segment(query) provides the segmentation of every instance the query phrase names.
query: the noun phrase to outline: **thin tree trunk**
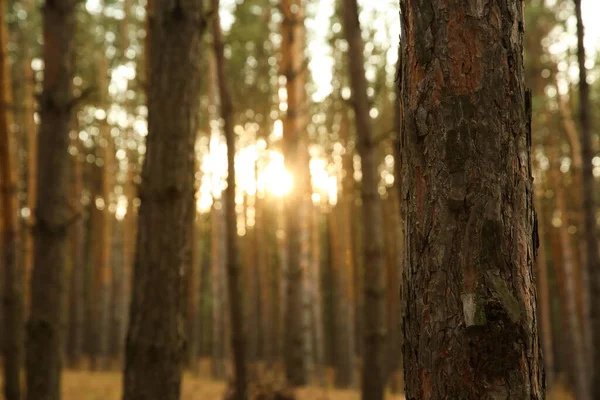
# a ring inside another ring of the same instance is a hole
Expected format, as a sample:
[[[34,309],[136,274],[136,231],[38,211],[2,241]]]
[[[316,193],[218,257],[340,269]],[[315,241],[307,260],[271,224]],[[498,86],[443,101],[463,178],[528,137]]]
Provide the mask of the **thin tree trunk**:
[[[315,375],[319,384],[325,386],[325,355],[324,346],[325,342],[323,314],[323,304],[321,284],[321,235],[320,212],[318,206],[311,207],[311,245],[312,249],[311,254],[311,279],[313,283],[312,289],[313,289],[312,315],[314,323],[315,336],[314,354],[315,352]]]
[[[538,233],[540,240],[540,247],[536,261],[536,271],[538,298],[538,310],[540,321],[540,327],[544,356],[544,360],[546,375],[546,380],[550,388],[554,381],[554,374],[555,370],[554,363],[553,344],[551,318],[551,302],[548,278],[546,251],[546,245],[550,242],[546,238],[545,222],[540,195],[536,195],[536,208],[538,215]],[[538,186],[535,190],[541,191],[542,187]]]
[[[354,304],[350,301],[349,290],[349,266],[347,261],[348,241],[348,234],[344,220],[346,216],[344,206],[338,203],[330,212],[329,216],[331,255],[333,291],[333,310],[335,347],[334,351],[335,383],[336,387],[345,388],[350,388],[354,386],[356,381],[356,372],[354,366],[355,345],[353,335],[347,333],[352,324],[350,318]]]
[[[33,227],[35,224],[35,217],[36,213],[35,208],[36,203],[37,153],[38,129],[34,120],[35,104],[35,80],[33,68],[31,66],[31,58],[28,51],[24,60],[25,81],[24,85],[25,89],[24,98],[24,126],[27,136],[27,206],[29,210],[29,214],[26,227],[24,249],[23,253],[24,257],[23,263],[24,267],[25,281],[24,307],[26,315],[29,311],[31,294],[29,292],[34,256],[34,238]]]
[[[220,380],[224,379],[226,375],[225,364],[225,333],[223,328],[226,310],[224,306],[226,293],[223,291],[224,285],[222,272],[227,257],[222,245],[225,234],[224,229],[224,219],[223,202],[219,202],[213,205],[211,215],[211,255],[212,285],[211,289],[212,311],[212,375],[214,379]]]
[[[213,17],[213,41],[216,63],[220,102],[220,115],[224,123],[224,131],[227,147],[228,170],[225,209],[227,248],[227,277],[229,297],[231,332],[231,348],[233,353],[235,396],[235,400],[244,400],[248,399],[247,384],[246,346],[242,308],[242,299],[240,283],[240,269],[237,242],[237,217],[235,209],[235,192],[236,188],[235,165],[235,154],[236,142],[234,132],[232,103],[225,71],[224,42],[223,44],[219,13],[219,0],[212,0],[212,9],[217,12]]]
[[[585,237],[585,215],[583,211],[583,205],[581,188],[582,186],[582,157],[581,144],[573,118],[567,97],[558,93],[558,99],[559,109],[562,119],[563,127],[570,145],[570,152],[572,163],[570,170],[573,178],[571,184],[574,189],[573,193],[574,201],[578,210],[577,214],[577,224],[579,235],[578,234],[577,246],[579,254],[579,261],[578,266],[580,270],[581,278],[578,282],[578,290],[580,301],[582,305],[582,316],[581,323],[584,337],[586,360],[589,370],[591,366],[593,355],[593,351],[590,310],[589,281],[589,271],[587,267],[587,247]]]
[[[357,0],[345,0],[343,17],[345,34],[349,47],[349,68],[352,93],[352,102],[354,110],[357,130],[358,151],[361,158],[362,178],[361,189],[363,234],[364,274],[364,341],[362,387],[362,400],[382,400],[384,396],[385,380],[384,350],[385,338],[385,268],[384,263],[381,202],[378,192],[379,175],[376,157],[376,143],[374,139],[371,124],[363,55],[364,45],[362,40]]]
[[[584,43],[584,27],[582,17],[581,0],[574,0],[576,12],[577,26],[577,56],[579,67],[579,119],[581,135],[582,189],[584,220],[584,238],[587,250],[586,263],[584,268],[588,269],[584,275],[589,277],[587,291],[591,294],[600,292],[600,257],[597,236],[597,227],[595,201],[594,195],[595,189],[592,160],[594,156],[592,144],[592,123],[590,117],[590,100],[589,85],[587,81],[586,54]],[[590,314],[593,349],[593,357],[590,368],[593,385],[590,389],[591,398],[600,398],[600,348],[600,297],[594,296],[589,298],[590,302]]]
[[[286,307],[284,329],[284,362],[286,379],[293,386],[305,385],[307,381],[305,361],[305,336],[303,328],[303,271],[300,265],[303,261],[302,222],[303,209],[306,205],[305,197],[306,171],[308,164],[304,165],[307,155],[302,153],[307,150],[304,145],[304,127],[300,117],[306,104],[306,90],[304,86],[305,63],[304,58],[305,31],[304,24],[305,15],[302,2],[298,0],[281,0],[281,10],[284,18],[281,23],[282,41],[281,49],[282,53],[281,73],[286,75],[287,109],[283,124],[285,166],[294,177],[294,184],[286,199],[286,238],[288,251]]]
[[[188,283],[188,301],[186,319],[186,335],[187,339],[186,358],[186,365],[194,371],[197,371],[198,359],[197,361],[198,336],[197,332],[199,325],[198,317],[199,319],[198,304],[200,283],[199,278],[198,245],[198,236],[197,213],[196,202],[194,202],[192,212],[194,216],[189,224],[189,232],[191,244],[189,251],[189,269],[190,273]]]
[[[0,152],[0,187],[2,199],[2,217],[4,221],[4,230],[2,238],[4,275],[4,295],[3,299],[4,313],[4,322],[8,328],[4,330],[3,340],[4,374],[4,394],[7,400],[20,400],[21,396],[20,379],[20,372],[23,360],[23,318],[23,278],[18,255],[20,250],[18,183],[16,140],[12,131],[13,114],[7,106],[13,102],[8,55],[8,34],[6,18],[6,4],[0,4],[0,106]]]
[[[577,399],[583,399],[588,398],[588,391],[589,385],[586,367],[586,362],[584,340],[580,322],[577,304],[577,280],[575,269],[574,257],[570,235],[568,231],[568,224],[567,211],[565,203],[565,198],[560,171],[557,164],[551,171],[552,181],[555,182],[555,194],[556,208],[560,215],[561,220],[561,224],[559,228],[559,237],[562,250],[562,259],[557,267],[562,269],[566,292],[563,300],[566,304],[568,337],[570,338],[570,352],[571,356],[569,361],[575,382],[574,382]],[[555,160],[559,157],[553,157]]]
[[[85,304],[84,283],[85,267],[84,250],[85,222],[83,217],[77,219],[69,229],[69,239],[72,267],[70,289],[70,322],[68,338],[68,349],[69,363],[71,367],[78,367],[80,363],[80,359],[83,353],[83,348],[85,327],[84,310]],[[70,192],[71,196],[71,206],[73,210],[77,210],[78,214],[83,215],[83,207],[81,202],[81,198],[83,187],[83,165],[85,156],[81,152],[81,146],[78,145],[79,139],[72,141],[72,145],[77,149],[77,153],[71,158],[72,163]]]
[[[73,77],[75,18],[75,2],[71,0],[46,1],[43,9],[43,47],[44,77],[40,99],[40,127],[38,137],[38,147],[45,150],[37,154],[37,166],[36,213],[34,263],[31,281],[31,307],[27,330],[26,364],[27,368],[27,400],[58,400],[60,396],[60,382],[63,328],[65,317],[65,266],[68,256],[67,227],[76,216],[71,212],[68,199],[69,159],[67,152],[73,102],[71,88]]]
[[[403,355],[407,399],[489,399],[493,398],[544,399],[545,385],[537,327],[535,286],[532,265],[538,240],[534,224],[533,187],[531,172],[531,96],[524,88],[523,46],[523,2],[495,0],[485,5],[455,0],[432,0],[427,7],[419,7],[416,2],[400,0],[403,32],[401,81],[402,98],[402,195],[406,229],[404,294],[405,298]]]
[[[341,114],[340,131],[340,137],[344,142],[346,151],[342,158],[342,163],[345,174],[342,180],[342,190],[339,196],[339,202],[342,209],[342,216],[340,229],[344,239],[344,245],[345,263],[344,272],[348,277],[347,299],[350,303],[348,318],[348,332],[353,350],[353,355],[351,359],[352,368],[355,369],[355,360],[357,356],[363,358],[363,344],[364,280],[355,244],[356,240],[356,213],[357,209],[355,205],[356,195],[354,175],[354,151],[350,150],[351,137],[348,110],[343,109]],[[354,388],[356,384],[354,375],[348,385]]]
[[[188,231],[180,228],[190,220],[194,199],[194,143],[197,131],[197,111],[199,107],[201,42],[205,24],[202,1],[179,2],[174,5],[168,0],[153,1],[153,12],[149,21],[149,73],[152,85],[148,87],[148,124],[147,151],[142,172],[141,199],[138,222],[138,230],[129,328],[127,332],[123,400],[148,400],[153,399],[178,400],[180,396],[185,347],[184,320],[186,304],[185,289],[188,277],[186,253],[190,245]]]

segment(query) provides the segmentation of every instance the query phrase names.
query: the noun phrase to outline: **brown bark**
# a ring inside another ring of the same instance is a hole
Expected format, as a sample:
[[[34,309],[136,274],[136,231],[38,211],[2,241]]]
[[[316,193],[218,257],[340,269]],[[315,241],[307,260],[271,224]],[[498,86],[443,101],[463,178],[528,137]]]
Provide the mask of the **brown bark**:
[[[75,217],[69,206],[68,195],[69,159],[66,151],[68,146],[71,117],[72,97],[71,87],[73,78],[74,38],[75,20],[74,16],[75,2],[71,0],[56,0],[47,2],[43,8],[43,45],[44,78],[40,100],[40,126],[38,136],[38,148],[45,149],[37,155],[36,221],[34,230],[35,238],[34,263],[31,281],[31,306],[28,326],[26,363],[27,369],[27,400],[57,400],[60,396],[60,380],[63,327],[65,316],[65,266],[68,255],[67,227]]]
[[[594,151],[592,145],[592,129],[590,115],[590,100],[589,85],[587,81],[587,70],[585,66],[586,54],[584,43],[584,28],[582,19],[581,0],[574,0],[575,4],[577,23],[577,56],[579,67],[579,119],[581,134],[582,189],[584,220],[584,238],[587,250],[585,270],[588,277],[588,291],[590,295],[600,291],[600,257],[597,238],[597,225],[594,193],[595,189],[592,160],[594,156]],[[590,371],[593,384],[590,394],[595,398],[600,398],[600,346],[600,298],[596,296],[590,296],[590,309],[593,355]]]
[[[303,237],[306,227],[302,219],[308,206],[306,186],[308,169],[306,141],[302,117],[306,103],[304,50],[305,46],[304,6],[300,0],[281,0],[281,9],[283,16],[281,24],[282,40],[281,49],[282,53],[281,72],[286,78],[287,110],[283,125],[285,166],[294,177],[294,184],[286,199],[287,278],[286,307],[284,329],[284,357],[285,375],[290,384],[294,386],[305,385],[307,381],[305,359],[305,333],[303,329],[303,305],[304,299],[302,262],[305,262]]]
[[[379,175],[376,157],[376,142],[373,135],[370,116],[363,56],[364,44],[362,40],[357,0],[345,0],[343,18],[344,31],[349,47],[349,68],[352,93],[352,103],[354,110],[357,134],[358,151],[361,158],[362,176],[361,190],[362,208],[364,275],[364,340],[362,384],[362,400],[380,400],[384,398],[385,376],[384,353],[385,335],[385,268],[384,264],[381,202],[378,192]]]
[[[166,0],[156,0],[153,4],[154,9],[149,21],[149,73],[152,85],[148,87],[148,125],[147,148],[142,174],[137,240],[129,328],[127,332],[123,400],[179,399],[185,350],[184,319],[186,304],[185,289],[188,277],[186,253],[190,245],[188,231],[180,228],[190,220],[194,199],[194,145],[197,129],[196,115],[199,106],[201,42],[205,23],[202,2],[197,0],[176,3]]]
[[[402,99],[402,197],[405,220],[404,341],[403,351],[407,399],[491,399],[496,398],[543,399],[545,388],[537,327],[533,265],[537,236],[534,226],[533,187],[531,172],[531,99],[523,84],[523,2],[492,0],[484,6],[473,2],[435,0],[428,3],[400,0],[403,31],[401,83]]]
[[[23,297],[23,286],[21,264],[18,256],[20,249],[18,182],[16,140],[12,131],[13,116],[8,105],[13,103],[12,91],[10,80],[10,66],[8,56],[8,34],[6,18],[6,4],[0,4],[0,174],[1,213],[4,221],[2,241],[3,253],[4,281],[3,306],[4,322],[8,328],[4,330],[2,347],[4,359],[4,395],[7,400],[20,400],[21,395],[20,380],[20,372],[23,360],[23,322],[24,318]]]
[[[216,11],[213,17],[213,43],[217,69],[217,75],[220,103],[220,115],[224,123],[223,128],[227,145],[227,150],[228,169],[225,208],[227,259],[226,263],[230,313],[231,335],[231,347],[233,355],[235,395],[235,400],[246,400],[248,396],[247,387],[246,342],[242,310],[242,298],[240,282],[240,273],[239,254],[237,244],[237,217],[235,209],[235,192],[236,188],[235,165],[235,152],[236,144],[233,121],[233,109],[225,69],[224,45],[222,36],[219,13],[219,0],[212,0],[212,9]]]

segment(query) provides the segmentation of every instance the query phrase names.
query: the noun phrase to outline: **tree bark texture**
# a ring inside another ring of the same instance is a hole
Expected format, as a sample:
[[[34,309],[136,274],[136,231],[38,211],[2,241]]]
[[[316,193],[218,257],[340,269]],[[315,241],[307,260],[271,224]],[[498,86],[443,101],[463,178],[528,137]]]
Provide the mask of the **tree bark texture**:
[[[19,219],[20,209],[18,195],[18,163],[16,159],[18,153],[16,149],[17,141],[12,130],[13,114],[9,106],[13,101],[8,54],[8,33],[6,15],[7,7],[6,3],[0,5],[0,177],[1,213],[4,220],[2,237],[4,276],[4,291],[2,301],[4,316],[3,324],[8,328],[4,330],[2,345],[4,362],[3,386],[6,400],[20,400],[21,395],[20,380],[20,373],[23,361],[23,324],[24,318],[23,295],[23,277],[20,260],[18,256],[20,251],[20,232]]]
[[[374,138],[369,112],[370,108],[367,93],[368,86],[365,73],[363,53],[364,45],[361,34],[357,0],[344,0],[343,22],[344,30],[349,47],[349,68],[352,93],[352,103],[354,110],[357,135],[358,152],[361,158],[362,176],[361,189],[363,236],[364,282],[364,343],[362,377],[362,400],[380,400],[384,399],[385,377],[384,347],[386,334],[385,327],[385,286],[384,243],[382,227],[382,211],[381,200],[378,192],[379,176],[376,153],[377,144]]]
[[[216,64],[220,103],[220,116],[224,123],[223,128],[227,145],[227,154],[228,168],[225,210],[227,256],[226,265],[230,312],[231,336],[231,347],[233,355],[235,395],[235,400],[246,400],[248,396],[247,381],[246,347],[242,306],[242,299],[240,277],[240,271],[239,250],[237,244],[237,215],[235,209],[235,194],[236,190],[235,171],[235,154],[236,142],[233,121],[233,107],[225,70],[224,42],[223,41],[219,13],[219,0],[212,0],[212,8],[216,13],[213,17],[213,42]]]
[[[153,11],[149,21],[149,73],[152,84],[148,88],[148,124],[147,151],[143,165],[134,274],[129,326],[125,347],[124,400],[179,400],[185,349],[184,319],[187,302],[185,295],[188,276],[186,254],[190,245],[189,232],[181,227],[186,226],[192,215],[194,196],[194,167],[195,163],[194,144],[197,131],[197,113],[199,105],[201,71],[200,66],[202,35],[206,24],[202,1],[188,0],[174,3],[168,0],[152,1]]]
[[[60,396],[60,381],[63,328],[65,319],[66,299],[65,265],[68,258],[68,227],[77,217],[69,207],[69,159],[67,151],[71,124],[73,67],[74,54],[75,12],[76,1],[71,0],[48,0],[42,9],[43,19],[43,43],[42,57],[44,64],[44,78],[39,102],[40,122],[37,145],[45,151],[37,153],[37,177],[34,237],[35,241],[33,268],[31,280],[31,295],[30,314],[27,326],[26,356],[27,400],[58,400]]]
[[[404,294],[405,298],[403,351],[407,399],[543,399],[545,389],[539,339],[537,332],[536,299],[533,265],[537,236],[534,224],[533,188],[531,169],[530,97],[524,88],[523,51],[523,3],[504,0],[484,2],[401,0],[402,46],[401,92],[402,96],[402,199],[406,228],[405,245]]]

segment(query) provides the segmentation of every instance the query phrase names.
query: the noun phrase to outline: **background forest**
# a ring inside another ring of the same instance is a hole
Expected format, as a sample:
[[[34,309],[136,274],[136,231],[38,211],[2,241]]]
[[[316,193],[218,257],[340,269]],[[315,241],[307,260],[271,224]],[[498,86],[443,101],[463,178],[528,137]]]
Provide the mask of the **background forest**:
[[[195,188],[193,210],[185,214],[178,229],[191,239],[185,250],[186,274],[173,294],[183,293],[185,318],[179,321],[185,336],[185,374],[182,399],[220,399],[239,373],[233,360],[244,353],[251,392],[297,385],[300,399],[355,399],[365,373],[376,374],[389,399],[403,398],[401,293],[405,242],[401,215],[398,155],[401,119],[397,90],[400,26],[397,0],[358,0],[360,25],[353,26],[351,0],[206,0],[198,78],[189,77],[189,85],[201,93],[194,117],[199,121],[194,146]],[[54,156],[68,161],[68,174],[58,189],[69,205],[62,216],[67,243],[64,271],[40,279],[62,287],[57,299],[64,311],[62,394],[65,400],[119,399],[133,288],[146,278],[133,272],[138,232],[142,165],[146,156],[150,106],[146,94],[167,77],[149,73],[147,14],[152,15],[152,0],[82,0],[72,10],[73,33],[53,39],[74,39],[70,53],[58,42],[43,56],[43,8],[38,0],[0,0],[0,93],[1,244],[0,281],[0,340],[4,344],[3,377],[5,400],[21,400],[19,371],[25,366],[26,320],[44,304],[32,300],[34,237],[36,222],[36,187],[45,185],[48,171],[39,171],[38,164],[52,144],[38,142],[41,94],[48,73],[43,61],[56,56],[72,69],[68,151]],[[580,395],[590,380],[591,335],[588,282],[585,199],[582,149],[593,156],[593,177],[600,177],[597,130],[600,125],[600,29],[595,20],[600,10],[594,0],[582,0],[589,103],[581,103],[576,14],[573,0],[534,0],[525,2],[525,83],[532,91],[532,161],[540,248],[536,262],[538,315],[550,399],[589,398]],[[378,202],[383,218],[362,219],[363,201]],[[228,143],[235,141],[235,187],[228,177]],[[591,144],[581,140],[581,113],[589,116]],[[364,98],[351,97],[358,75],[363,75]],[[360,147],[361,121],[368,120],[368,146]],[[381,353],[380,369],[367,368],[374,348]],[[156,309],[172,301],[155,292]],[[158,220],[143,228],[150,232],[164,228]],[[365,253],[379,264],[365,269]],[[364,336],[373,335],[373,346],[366,350]],[[177,148],[175,134],[166,148]],[[365,48],[352,45],[358,36]],[[176,113],[166,100],[161,107]]]

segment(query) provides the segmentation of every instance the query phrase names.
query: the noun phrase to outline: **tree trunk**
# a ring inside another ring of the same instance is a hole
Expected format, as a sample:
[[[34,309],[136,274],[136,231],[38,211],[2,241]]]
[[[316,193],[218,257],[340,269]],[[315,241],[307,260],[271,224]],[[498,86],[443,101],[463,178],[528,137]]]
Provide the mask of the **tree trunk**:
[[[70,366],[75,368],[79,367],[80,359],[83,353],[83,343],[85,328],[84,310],[85,304],[84,284],[85,268],[84,249],[85,225],[83,216],[80,216],[69,229],[69,240],[72,266],[70,288],[70,297],[68,342],[68,358]],[[81,198],[83,187],[83,170],[85,159],[85,155],[81,153],[81,146],[78,146],[79,139],[72,140],[72,144],[77,149],[77,153],[71,158],[71,183],[70,188],[71,206],[73,210],[77,210],[78,214],[83,215],[83,207],[81,202]]]
[[[193,217],[188,225],[191,244],[188,256],[189,269],[190,273],[188,283],[188,301],[186,319],[186,335],[187,339],[186,360],[187,367],[196,372],[198,363],[197,357],[198,343],[199,314],[198,309],[200,289],[200,285],[198,249],[198,231],[196,202],[194,202],[192,211]]]
[[[352,102],[354,110],[357,131],[358,151],[361,158],[362,176],[361,192],[362,206],[364,274],[364,342],[362,384],[362,400],[382,400],[384,396],[385,380],[384,350],[385,338],[385,268],[384,263],[381,203],[378,191],[379,176],[376,158],[376,141],[374,140],[369,112],[369,103],[363,57],[364,45],[362,40],[357,0],[344,0],[344,31],[349,47],[349,68],[352,93]]]
[[[334,340],[335,346],[334,350],[335,386],[341,388],[350,388],[356,385],[356,374],[354,362],[355,354],[354,337],[347,331],[353,327],[351,318],[353,303],[349,294],[349,266],[347,261],[348,253],[348,234],[344,221],[346,217],[345,210],[342,204],[337,204],[330,212],[329,216],[330,236],[330,249],[332,269],[333,297]]]
[[[315,360],[315,374],[317,381],[321,386],[325,386],[325,353],[324,346],[325,342],[323,314],[323,304],[321,284],[321,224],[320,211],[317,205],[311,208],[311,248],[312,246],[311,257],[310,278],[313,283],[312,290],[312,317],[314,322],[315,340],[314,348]]]
[[[305,336],[303,328],[303,307],[304,297],[302,264],[304,260],[303,244],[304,226],[302,219],[306,212],[306,175],[308,167],[302,116],[306,106],[306,93],[304,76],[306,71],[304,57],[305,41],[304,10],[302,2],[298,0],[281,0],[281,10],[284,18],[281,23],[282,41],[281,49],[282,53],[281,73],[286,76],[287,109],[283,124],[285,167],[294,177],[293,187],[286,199],[286,235],[288,256],[286,307],[284,329],[284,362],[286,378],[292,386],[299,386],[307,383],[305,359]]]
[[[225,300],[226,294],[223,273],[227,255],[223,246],[225,233],[224,230],[224,219],[223,202],[220,201],[213,204],[211,215],[211,268],[212,274],[211,278],[212,282],[211,290],[212,312],[212,378],[219,380],[224,379],[226,375],[225,364],[225,343],[226,337],[224,333],[225,305]]]
[[[68,197],[69,165],[70,161],[67,152],[71,120],[73,67],[74,54],[75,2],[71,0],[47,0],[43,9],[43,47],[44,77],[40,99],[40,126],[38,136],[38,148],[45,149],[37,155],[37,174],[34,263],[31,281],[31,305],[27,331],[27,400],[58,400],[60,396],[60,382],[63,328],[65,317],[65,266],[68,256],[68,226],[75,217],[70,209]]]
[[[540,247],[536,261],[536,271],[538,298],[538,310],[540,322],[540,331],[541,333],[547,384],[551,387],[554,380],[554,362],[551,313],[551,300],[548,279],[548,274],[546,252],[546,245],[550,242],[546,240],[545,222],[540,195],[536,195],[536,208],[538,215],[538,233],[540,240]],[[543,192],[541,186],[537,186],[535,190]]]
[[[594,156],[592,144],[592,129],[590,115],[590,100],[589,85],[587,81],[587,70],[585,66],[586,54],[584,43],[584,29],[582,17],[581,0],[574,0],[575,4],[577,23],[577,56],[579,67],[579,120],[581,132],[582,189],[584,220],[584,239],[586,244],[587,252],[585,269],[587,269],[585,275],[589,277],[587,290],[590,295],[600,292],[600,257],[597,238],[597,227],[595,201],[594,195],[595,189],[592,160]],[[593,351],[593,357],[590,368],[592,385],[590,394],[592,398],[600,398],[600,349],[600,296],[590,296],[590,310]]]
[[[495,0],[484,6],[477,3],[435,0],[422,7],[413,2],[401,0],[403,30],[401,83],[402,97],[402,197],[405,220],[404,345],[403,351],[407,399],[490,399],[494,398],[543,399],[545,390],[536,315],[536,294],[532,270],[538,234],[534,227],[533,186],[531,172],[531,98],[524,88],[523,51],[523,2]]]
[[[24,257],[23,263],[24,267],[25,281],[24,309],[26,314],[29,313],[31,296],[29,292],[34,256],[34,238],[33,227],[35,224],[36,187],[37,169],[37,152],[38,130],[34,119],[35,107],[35,80],[33,68],[31,66],[31,58],[28,51],[24,61],[25,78],[24,89],[24,126],[27,136],[27,206],[29,210],[29,216],[27,220],[23,253]]]
[[[220,115],[224,123],[224,130],[227,146],[228,171],[225,208],[227,255],[227,277],[229,297],[231,332],[231,348],[233,353],[235,396],[235,400],[244,400],[248,399],[247,385],[246,342],[242,310],[242,299],[240,283],[240,273],[239,256],[237,244],[237,217],[235,209],[235,193],[236,189],[235,174],[235,154],[236,142],[234,132],[232,103],[225,71],[224,42],[223,44],[219,13],[219,0],[212,0],[212,8],[216,13],[213,17],[213,41],[216,63],[220,102]]]
[[[347,334],[354,350],[351,358],[352,368],[355,369],[355,358],[363,356],[362,348],[364,344],[363,339],[364,287],[364,276],[361,272],[360,264],[355,245],[356,239],[356,212],[357,208],[355,205],[356,195],[354,175],[354,151],[350,149],[351,137],[348,110],[344,108],[341,113],[340,132],[340,137],[344,142],[345,152],[342,156],[342,164],[345,174],[342,180],[342,189],[338,199],[342,210],[342,217],[339,228],[344,240],[344,250],[345,273],[348,277],[347,301],[349,301],[351,306],[348,310],[348,330]],[[355,387],[354,377],[353,377],[349,387]]]
[[[578,399],[589,399],[588,395],[589,387],[588,375],[586,369],[586,362],[584,340],[580,322],[577,304],[577,276],[575,272],[575,266],[573,250],[570,236],[568,229],[569,222],[567,216],[567,209],[565,203],[565,197],[562,184],[561,173],[558,165],[553,165],[551,173],[551,178],[555,185],[555,194],[556,208],[560,215],[561,220],[561,224],[559,228],[559,236],[562,258],[556,267],[562,269],[562,276],[564,280],[565,288],[565,296],[563,299],[566,305],[565,310],[567,312],[566,316],[568,336],[570,340],[570,344],[569,348],[571,356],[569,360],[570,369],[573,373],[576,397]],[[560,160],[556,152],[551,159]]]
[[[0,137],[0,189],[3,224],[4,229],[2,238],[4,275],[4,295],[3,299],[4,313],[4,322],[9,329],[5,329],[3,337],[4,375],[4,393],[7,400],[20,400],[21,395],[20,382],[20,372],[23,360],[23,284],[23,278],[18,255],[20,250],[20,238],[19,219],[20,209],[18,197],[18,167],[16,146],[17,142],[12,131],[13,116],[10,107],[13,102],[8,55],[8,32],[6,24],[6,4],[1,4],[0,9]]]
[[[129,328],[127,332],[123,400],[179,399],[185,350],[184,320],[186,304],[185,291],[188,276],[186,254],[190,245],[189,232],[182,228],[192,216],[194,197],[194,145],[197,129],[196,113],[199,108],[201,43],[205,23],[202,2],[197,0],[174,4],[167,0],[154,1],[149,23],[149,72],[152,85],[148,87],[148,125],[147,148],[142,174],[140,193],[141,204],[139,212],[137,241]]]

